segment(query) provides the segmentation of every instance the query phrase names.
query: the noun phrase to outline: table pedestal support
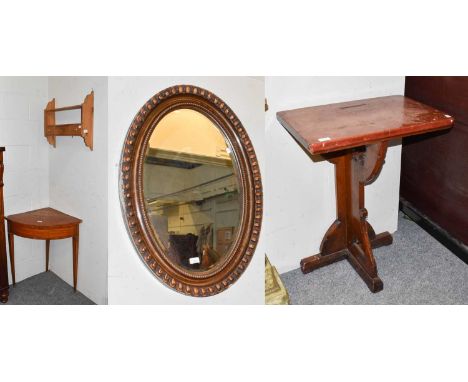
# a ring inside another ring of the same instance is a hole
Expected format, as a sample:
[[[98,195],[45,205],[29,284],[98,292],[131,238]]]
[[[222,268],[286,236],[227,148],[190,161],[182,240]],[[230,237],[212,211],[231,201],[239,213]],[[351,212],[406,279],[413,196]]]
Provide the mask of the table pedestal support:
[[[303,273],[307,273],[340,260],[347,259],[373,293],[383,290],[383,284],[377,273],[377,268],[372,249],[393,243],[391,233],[386,232],[376,235],[373,228],[367,221],[367,211],[364,206],[364,186],[373,182],[379,174],[384,162],[388,143],[384,141],[379,143],[326,155],[327,159],[335,165],[337,212],[337,218],[327,231],[322,241],[319,254],[302,259],[300,265]]]

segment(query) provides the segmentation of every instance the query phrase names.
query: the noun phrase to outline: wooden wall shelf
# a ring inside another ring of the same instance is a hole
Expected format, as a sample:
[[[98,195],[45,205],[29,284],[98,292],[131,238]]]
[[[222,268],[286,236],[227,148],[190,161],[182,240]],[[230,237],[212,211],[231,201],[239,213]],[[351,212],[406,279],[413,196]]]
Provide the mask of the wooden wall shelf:
[[[56,136],[81,136],[84,140],[86,146],[93,150],[93,132],[94,98],[94,93],[92,90],[85,98],[83,104],[57,108],[55,106],[55,98],[48,103],[44,112],[44,134],[50,144],[56,147]],[[81,110],[81,121],[77,123],[56,124],[55,112],[67,111],[71,110]]]

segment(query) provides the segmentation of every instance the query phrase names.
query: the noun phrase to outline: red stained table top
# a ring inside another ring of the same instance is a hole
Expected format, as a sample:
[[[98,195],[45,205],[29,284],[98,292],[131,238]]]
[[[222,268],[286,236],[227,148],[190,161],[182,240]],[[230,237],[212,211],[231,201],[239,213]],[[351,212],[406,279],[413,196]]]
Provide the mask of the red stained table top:
[[[277,118],[289,133],[307,150],[313,154],[319,154],[351,148],[386,140],[424,133],[451,127],[454,119],[445,113],[404,96],[388,96],[341,103],[283,111],[277,113]]]
[[[82,220],[66,214],[51,208],[44,208],[26,212],[7,216],[5,220],[18,224],[41,228],[48,228],[46,229],[64,227],[78,224],[82,222]]]

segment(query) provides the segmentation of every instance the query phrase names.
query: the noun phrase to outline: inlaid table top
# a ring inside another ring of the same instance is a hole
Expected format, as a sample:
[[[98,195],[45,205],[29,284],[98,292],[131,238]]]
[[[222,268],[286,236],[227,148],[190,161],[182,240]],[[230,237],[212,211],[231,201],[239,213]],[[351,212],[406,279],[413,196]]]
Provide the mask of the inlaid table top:
[[[351,148],[384,140],[425,133],[431,131],[448,128],[453,124],[454,119],[445,113],[404,96],[395,95],[320,106],[302,108],[278,112],[277,117],[280,122],[302,147],[313,154],[319,154]]]
[[[72,226],[82,222],[82,220],[66,214],[52,208],[43,208],[27,212],[7,216],[5,219],[10,222],[27,226],[46,229]]]

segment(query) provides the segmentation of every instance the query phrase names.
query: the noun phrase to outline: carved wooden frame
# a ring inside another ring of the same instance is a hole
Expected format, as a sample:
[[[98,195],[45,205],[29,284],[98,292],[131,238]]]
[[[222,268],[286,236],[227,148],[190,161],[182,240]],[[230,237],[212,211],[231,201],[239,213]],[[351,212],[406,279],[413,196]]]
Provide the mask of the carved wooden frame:
[[[256,155],[251,140],[239,119],[227,104],[214,94],[197,86],[187,85],[176,85],[168,88],[158,93],[146,102],[133,119],[124,142],[120,165],[120,197],[123,216],[130,237],[140,257],[154,275],[166,285],[176,291],[190,296],[203,297],[217,294],[231,286],[241,275],[248,265],[255,251],[261,227],[263,202],[261,177]],[[159,121],[170,112],[182,108],[188,108],[200,112],[213,121],[230,145],[236,166],[242,212],[237,236],[230,250],[223,259],[211,269],[198,272],[191,272],[169,261],[165,254],[165,247],[154,232],[145,209],[143,190],[143,166],[148,140]]]

